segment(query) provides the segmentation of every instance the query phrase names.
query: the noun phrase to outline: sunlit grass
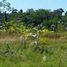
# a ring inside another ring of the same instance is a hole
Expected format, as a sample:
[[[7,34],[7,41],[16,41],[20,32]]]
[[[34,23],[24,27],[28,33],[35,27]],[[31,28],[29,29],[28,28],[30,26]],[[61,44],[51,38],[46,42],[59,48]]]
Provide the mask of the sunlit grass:
[[[29,37],[27,39],[23,38],[23,35],[21,39],[20,40],[21,35],[14,35],[16,34],[12,35],[13,34],[9,35],[11,34],[7,35],[8,36],[4,35],[3,38],[1,35],[0,43],[0,67],[67,67],[67,39],[65,38],[57,38],[59,39],[55,38],[51,38],[42,36],[37,37],[40,39],[35,38],[34,40]],[[34,44],[31,42],[36,41],[37,43],[38,44],[34,43]],[[3,42],[1,39],[4,39]],[[40,35],[42,35],[41,33]],[[66,34],[65,35],[66,37]]]

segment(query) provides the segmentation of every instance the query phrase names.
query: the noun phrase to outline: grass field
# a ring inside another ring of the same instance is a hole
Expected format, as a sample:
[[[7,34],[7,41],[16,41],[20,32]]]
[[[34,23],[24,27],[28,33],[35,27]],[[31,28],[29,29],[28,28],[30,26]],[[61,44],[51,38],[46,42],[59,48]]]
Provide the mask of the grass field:
[[[63,37],[57,38],[52,38],[52,35],[51,38],[47,37],[44,37],[42,36],[43,39],[39,38],[42,40],[39,40],[38,45],[38,47],[36,44],[32,45],[33,39],[29,38],[26,40],[22,39],[24,38],[20,39],[20,35],[14,35],[16,34],[10,35],[4,34],[6,35],[0,34],[1,35],[0,38],[0,67],[67,67],[67,38]],[[44,38],[46,38],[45,43],[44,42]]]

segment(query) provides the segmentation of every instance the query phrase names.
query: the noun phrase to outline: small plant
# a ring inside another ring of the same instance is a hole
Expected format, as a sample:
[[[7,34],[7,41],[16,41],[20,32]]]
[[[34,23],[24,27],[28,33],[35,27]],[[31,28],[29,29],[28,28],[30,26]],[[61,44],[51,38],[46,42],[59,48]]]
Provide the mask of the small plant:
[[[40,37],[37,39],[37,44],[34,49],[36,51],[38,51],[42,54],[44,51],[47,44],[48,46],[48,42],[46,38]]]

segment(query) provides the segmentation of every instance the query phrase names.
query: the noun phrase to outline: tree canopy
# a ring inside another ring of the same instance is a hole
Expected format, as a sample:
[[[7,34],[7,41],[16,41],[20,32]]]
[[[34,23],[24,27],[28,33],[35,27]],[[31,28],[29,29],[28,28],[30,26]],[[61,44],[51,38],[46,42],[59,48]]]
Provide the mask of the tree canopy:
[[[5,0],[1,1],[3,2],[0,2],[0,22],[3,23],[5,22],[7,25],[8,21],[10,23],[12,20],[13,24],[18,24],[18,23],[23,25],[27,28],[30,27],[28,28],[38,27],[36,28],[41,29],[45,28],[49,30],[58,31],[59,28],[59,31],[61,27],[63,30],[63,31],[67,31],[67,13],[66,11],[65,15],[63,15],[64,11],[62,8],[58,8],[58,9],[53,11],[46,9],[42,9],[34,10],[33,8],[29,9],[25,12],[24,13],[22,9],[21,8],[18,12],[18,10],[14,8],[15,9],[12,9],[11,4]],[[6,13],[6,11],[11,11],[11,13]],[[4,12],[2,12],[2,10],[3,8]]]

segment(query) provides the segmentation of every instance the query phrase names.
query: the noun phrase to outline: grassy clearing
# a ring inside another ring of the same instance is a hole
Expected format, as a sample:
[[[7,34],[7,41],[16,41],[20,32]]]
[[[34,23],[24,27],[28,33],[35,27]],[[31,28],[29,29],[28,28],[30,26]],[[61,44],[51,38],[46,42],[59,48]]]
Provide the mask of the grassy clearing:
[[[8,35],[10,36],[7,35],[6,37],[4,34],[3,38],[1,35],[0,44],[0,67],[67,67],[67,39],[65,38],[58,38],[60,39],[52,38],[54,39],[50,38],[45,38],[44,36],[40,36],[38,41],[38,45],[34,44],[35,45],[32,45],[33,39],[32,40],[30,36],[27,40],[20,39],[20,37],[16,35],[15,36],[11,35],[13,36]],[[1,40],[2,38],[3,40],[3,41]]]

